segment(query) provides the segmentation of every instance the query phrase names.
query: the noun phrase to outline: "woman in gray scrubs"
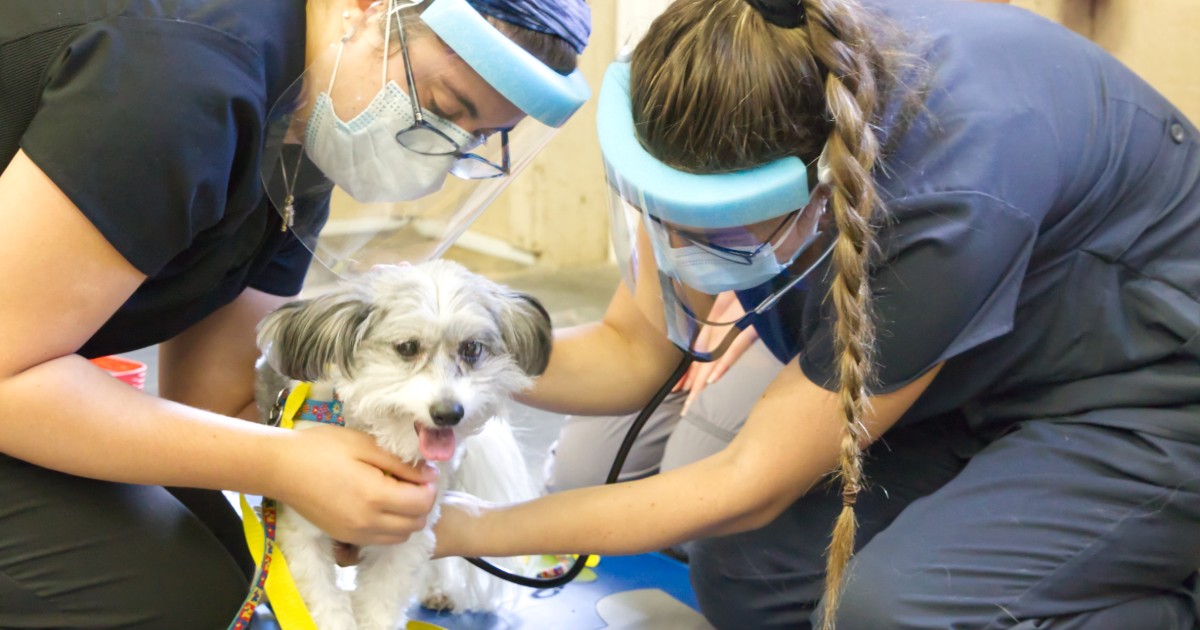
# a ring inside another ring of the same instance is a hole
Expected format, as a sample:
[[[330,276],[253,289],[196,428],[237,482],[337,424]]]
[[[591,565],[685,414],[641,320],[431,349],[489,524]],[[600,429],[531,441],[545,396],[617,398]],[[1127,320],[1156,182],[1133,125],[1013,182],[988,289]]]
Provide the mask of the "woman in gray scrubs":
[[[630,253],[630,272],[601,324],[563,332],[531,403],[572,413],[623,413],[643,403],[670,374],[696,325],[708,317],[704,297],[735,289],[765,343],[787,366],[772,382],[729,447],[702,461],[647,479],[556,494],[526,504],[444,512],[440,541],[447,553],[640,552],[691,540],[691,574],[706,616],[719,628],[803,628],[823,620],[845,628],[1192,628],[1197,624],[1192,593],[1200,560],[1200,133],[1176,108],[1103,50],[1064,29],[1011,6],[946,1],[680,0],[656,21],[627,64],[614,64],[600,96],[601,139],[616,203],[617,251]]]

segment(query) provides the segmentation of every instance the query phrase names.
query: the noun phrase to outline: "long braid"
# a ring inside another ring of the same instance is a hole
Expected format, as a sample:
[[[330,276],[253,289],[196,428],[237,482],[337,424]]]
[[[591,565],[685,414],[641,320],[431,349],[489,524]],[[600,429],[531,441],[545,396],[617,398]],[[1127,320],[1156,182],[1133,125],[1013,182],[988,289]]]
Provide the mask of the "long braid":
[[[857,45],[869,36],[853,21],[850,11],[821,0],[807,3],[808,27],[814,57],[829,70],[824,86],[827,112],[834,126],[826,148],[833,179],[831,204],[839,235],[831,257],[836,274],[830,290],[836,312],[835,345],[840,405],[845,420],[839,459],[843,506],[835,525],[828,554],[823,617],[823,628],[833,629],[848,564],[854,550],[857,525],[854,507],[863,483],[861,445],[869,439],[863,419],[868,409],[867,386],[873,375],[874,324],[870,312],[871,293],[868,278],[875,233],[873,222],[877,200],[872,172],[879,154],[879,141],[873,129],[871,117],[876,110],[877,93],[874,67]]]

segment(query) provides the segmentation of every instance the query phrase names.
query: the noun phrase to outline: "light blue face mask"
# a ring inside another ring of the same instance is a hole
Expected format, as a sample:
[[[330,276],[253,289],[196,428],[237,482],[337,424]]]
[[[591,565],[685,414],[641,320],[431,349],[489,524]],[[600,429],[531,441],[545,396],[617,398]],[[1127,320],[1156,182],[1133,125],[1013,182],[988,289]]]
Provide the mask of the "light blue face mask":
[[[668,231],[647,215],[646,227],[654,246],[655,256],[661,270],[692,289],[711,295],[757,287],[781,275],[817,240],[822,217],[826,210],[825,200],[815,201],[810,196],[810,202],[793,216],[779,234],[750,252],[745,248],[731,248],[707,247],[691,243],[679,247],[672,245]],[[778,245],[787,241],[798,228],[807,231],[801,235],[802,241],[786,260],[777,258]],[[831,179],[827,156],[824,150],[818,160],[818,182],[827,186]],[[721,249],[728,253],[722,255],[713,250]]]
[[[750,258],[750,264],[733,263],[697,245],[688,245],[681,247],[670,247],[667,251],[665,271],[694,289],[713,295],[729,291],[745,290],[762,285],[785,272],[818,235],[814,233],[807,236],[804,243],[784,262],[777,260],[775,243],[767,243]],[[793,221],[792,225],[777,240],[782,243],[795,228],[797,222]]]
[[[825,188],[810,192],[810,165],[795,155],[736,171],[704,174],[679,170],[657,159],[641,143],[634,120],[631,96],[631,67],[622,60],[609,66],[598,103],[597,124],[608,184],[613,249],[627,289],[634,294],[649,323],[660,328],[675,345],[690,353],[702,326],[729,326],[741,317],[712,310],[719,296],[735,290],[747,316],[766,312],[825,261],[837,240],[836,224],[825,208],[828,191],[836,187],[823,152],[817,162],[816,178]],[[764,226],[781,221],[778,233],[767,236]],[[702,352],[710,359],[722,350]]]
[[[818,237],[817,227],[825,208],[823,203],[819,206],[811,206],[801,210],[788,220],[789,224],[769,242],[763,244],[743,260],[740,258],[750,252],[740,252],[738,256],[721,255],[701,245],[689,244],[677,247],[669,244],[670,237],[657,225],[647,225],[647,231],[651,237],[660,269],[693,289],[711,295],[732,291],[749,289],[763,284],[784,273]],[[788,240],[801,224],[809,231],[803,235],[803,240],[787,259],[781,260],[777,257],[778,245]]]

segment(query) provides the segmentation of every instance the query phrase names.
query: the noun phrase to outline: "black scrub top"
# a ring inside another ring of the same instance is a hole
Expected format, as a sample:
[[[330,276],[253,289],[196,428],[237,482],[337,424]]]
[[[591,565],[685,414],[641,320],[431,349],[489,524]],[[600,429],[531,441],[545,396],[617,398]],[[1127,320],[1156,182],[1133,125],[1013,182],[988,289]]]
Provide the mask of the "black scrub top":
[[[246,286],[284,297],[298,293],[311,257],[295,238],[280,230],[280,219],[261,190],[260,166],[278,162],[283,125],[269,125],[268,115],[279,96],[303,72],[306,24],[304,0],[40,0],[0,5],[0,170],[22,149],[79,208],[113,247],[149,279],[79,351],[89,357],[144,347],[170,338],[237,297]],[[301,211],[327,213],[329,185],[319,177],[302,189]]]
[[[895,391],[944,361],[944,369],[902,420],[904,424],[958,413],[979,431],[996,435],[1024,420],[1045,419],[1118,427],[1200,442],[1200,133],[1177,109],[1124,66],[1086,39],[1021,9],[1002,5],[932,0],[879,3],[907,33],[913,33],[928,63],[926,113],[890,139],[895,148],[874,172],[890,216],[879,232],[880,253],[871,280],[878,333],[876,394]],[[832,390],[836,383],[828,264],[808,278],[808,290],[791,293],[773,312],[752,322],[777,357],[786,361],[799,354],[802,371],[813,381]]]

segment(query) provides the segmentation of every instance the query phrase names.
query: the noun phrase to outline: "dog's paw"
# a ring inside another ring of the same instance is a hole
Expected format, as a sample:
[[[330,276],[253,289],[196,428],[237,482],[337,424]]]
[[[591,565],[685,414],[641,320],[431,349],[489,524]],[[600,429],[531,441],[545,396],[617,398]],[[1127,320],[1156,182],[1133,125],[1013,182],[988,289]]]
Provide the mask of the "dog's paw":
[[[421,600],[421,606],[427,609],[438,612],[449,612],[455,610],[456,605],[450,596],[443,592],[439,591],[431,591],[424,596]]]

